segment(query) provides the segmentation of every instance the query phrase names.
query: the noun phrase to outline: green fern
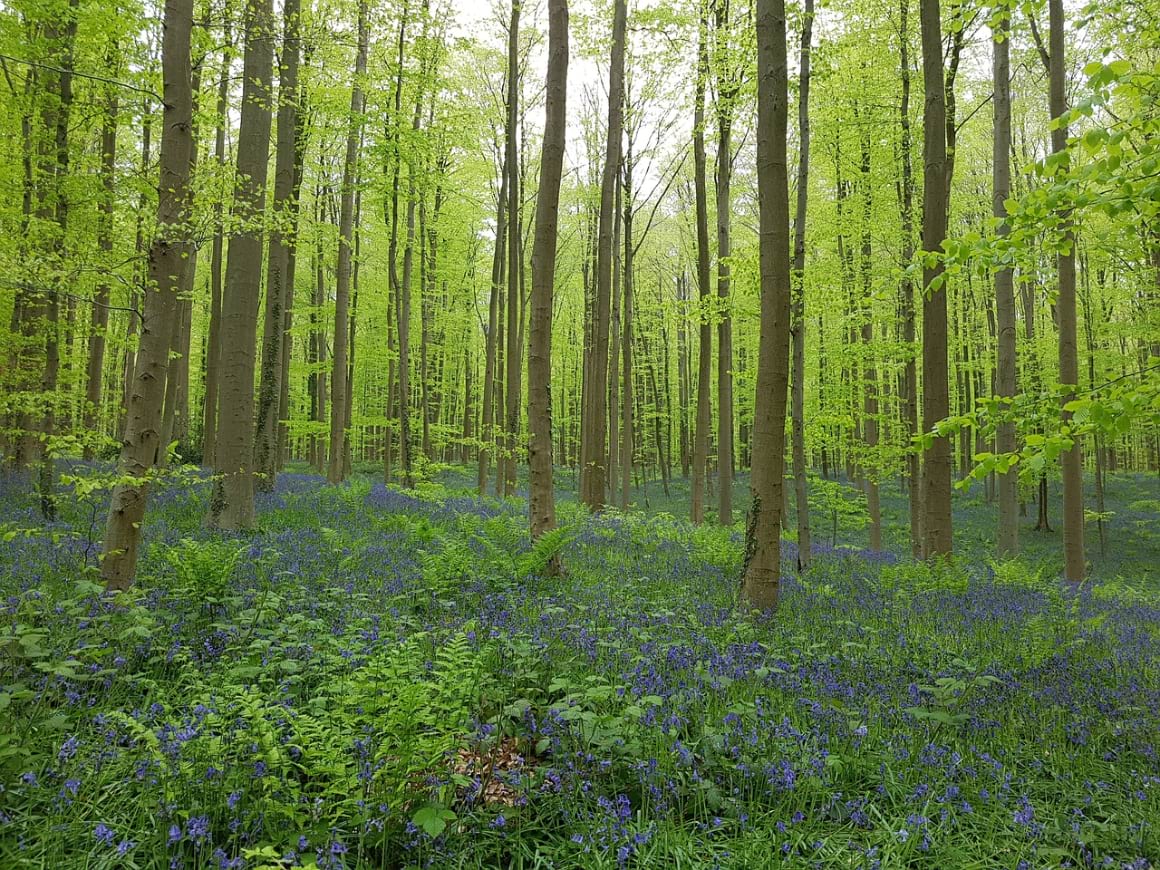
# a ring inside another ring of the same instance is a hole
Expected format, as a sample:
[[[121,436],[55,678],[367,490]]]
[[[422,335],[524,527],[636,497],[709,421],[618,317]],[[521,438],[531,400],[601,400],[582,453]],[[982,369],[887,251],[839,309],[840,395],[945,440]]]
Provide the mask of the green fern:
[[[521,579],[538,574],[542,574],[548,567],[551,562],[575,536],[575,526],[559,526],[542,534],[534,543],[531,550],[521,556],[517,562],[517,577]]]

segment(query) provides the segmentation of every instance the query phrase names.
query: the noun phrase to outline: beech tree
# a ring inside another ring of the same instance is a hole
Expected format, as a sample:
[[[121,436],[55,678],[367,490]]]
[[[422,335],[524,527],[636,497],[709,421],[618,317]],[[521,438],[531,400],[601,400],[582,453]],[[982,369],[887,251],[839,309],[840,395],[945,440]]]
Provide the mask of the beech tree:
[[[563,170],[567,124],[567,76],[569,56],[568,0],[552,0],[549,10],[549,55],[546,82],[545,129],[542,147],[532,263],[531,317],[528,363],[529,474],[530,478],[529,503],[531,533],[534,540],[556,526],[553,474],[551,376],[553,287],[555,276],[560,184]]]
[[[923,120],[924,154],[922,243],[925,256],[923,269],[923,430],[929,432],[950,413],[947,359],[947,304],[941,260],[937,257],[946,236],[948,185],[946,171],[946,119],[941,14],[938,0],[920,0],[920,20],[925,96]],[[950,554],[952,545],[951,514],[951,456],[949,438],[936,435],[924,453],[922,477],[924,490],[923,511],[924,554],[927,558]]]
[[[178,306],[178,294],[188,254],[188,184],[192,145],[192,96],[190,58],[193,0],[166,0],[162,38],[163,120],[160,153],[159,195],[156,234],[149,250],[149,284],[146,289],[134,377],[118,466],[119,479],[113,491],[106,527],[100,574],[109,590],[126,590],[135,579],[139,543],[146,505],[148,479],[157,451],[169,361],[170,339]]]
[[[999,233],[1005,233],[1006,202],[1010,195],[1011,116],[1010,93],[1010,10],[1002,7],[997,12],[998,19],[992,42],[994,103],[993,166],[993,215],[1000,222]],[[995,286],[998,336],[995,386],[998,397],[1012,400],[1017,389],[1016,376],[1017,359],[1016,336],[1016,321],[1013,268],[1007,267],[995,272]],[[997,555],[1001,558],[1014,556],[1018,551],[1018,473],[1014,468],[998,475],[998,523],[996,535]],[[996,449],[1001,453],[1014,452],[1016,445],[1014,421],[1000,423],[997,430]]]
[[[245,9],[243,85],[237,148],[237,178],[232,209],[242,228],[230,238],[223,289],[220,358],[221,373],[215,454],[215,476],[206,523],[215,528],[234,530],[251,528],[254,523],[254,385],[258,311],[264,247],[261,220],[265,208],[272,101],[271,88],[274,36],[271,0],[250,0]]]
[[[623,129],[624,60],[626,24],[626,0],[614,0],[614,10],[608,96],[608,117],[604,161],[602,173],[596,258],[596,273],[591,353],[583,405],[581,445],[581,499],[593,512],[604,506],[606,479],[608,349],[613,263],[613,226],[616,212],[615,187],[619,170]]]
[[[784,0],[756,0],[758,98],[757,173],[759,188],[761,322],[753,433],[752,500],[746,533],[742,596],[747,605],[760,611],[777,607],[780,573],[780,533],[784,464],[785,417],[788,387],[790,287],[788,176],[786,146],[788,119],[788,73]]]
[[[799,149],[793,247],[791,315],[792,349],[792,465],[794,485],[798,553],[797,566],[799,571],[808,569],[811,559],[811,538],[806,476],[804,405],[805,379],[805,303],[804,280],[806,249],[806,226],[809,180],[810,138],[809,106],[812,30],[814,15],[813,0],[807,0],[804,7],[799,59],[798,120]]]
[[[299,68],[301,49],[301,0],[289,0],[283,4],[284,27],[280,59],[273,208],[275,224],[270,234],[269,244],[254,462],[257,488],[268,491],[273,489],[278,468],[279,429],[286,313],[292,303],[293,295],[291,263],[297,246],[298,193],[295,182],[300,149],[299,94]]]
[[[696,94],[695,98],[693,139],[695,184],[698,300],[697,319],[699,330],[696,409],[692,473],[691,518],[694,523],[703,523],[711,418],[712,322],[709,306],[710,294],[710,262],[705,141],[705,94],[709,72],[707,21],[703,7],[699,13]]]
[[[1058,292],[1056,303],[1059,332],[1059,379],[1064,389],[1062,416],[1063,423],[1066,427],[1072,418],[1069,404],[1074,400],[1079,380],[1078,369],[1075,256],[1074,246],[1075,239],[1068,215],[1064,214],[1063,219],[1065,225],[1062,242],[1056,257]],[[1062,453],[1063,500],[1064,578],[1077,583],[1085,579],[1083,469],[1082,445],[1076,441]],[[1068,138],[1065,53],[1065,20],[1062,0],[1048,0],[1049,20],[1049,46],[1047,56],[1049,83],[1049,111],[1052,119],[1051,142],[1053,154],[1066,157]]]
[[[356,177],[364,107],[363,78],[366,74],[369,35],[367,2],[362,0],[358,10],[357,46],[350,105],[350,116],[343,167],[339,228],[339,242],[336,275],[336,304],[331,395],[330,446],[328,470],[328,481],[338,483],[345,477],[346,433],[349,405],[353,403],[353,396],[348,396],[349,298],[352,273],[352,259],[355,212],[354,206]]]

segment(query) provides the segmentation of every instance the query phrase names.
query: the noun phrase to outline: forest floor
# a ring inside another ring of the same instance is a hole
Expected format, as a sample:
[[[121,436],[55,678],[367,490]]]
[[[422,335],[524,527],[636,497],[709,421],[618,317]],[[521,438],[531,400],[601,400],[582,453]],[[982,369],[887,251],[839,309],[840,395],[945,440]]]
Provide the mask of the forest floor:
[[[0,476],[0,680],[0,866],[57,868],[496,867],[709,867],[1150,868],[1160,863],[1160,549],[1157,478],[1115,476],[1108,484],[1106,557],[1092,544],[1093,581],[1076,591],[1052,580],[1060,536],[1021,530],[1027,557],[999,566],[988,561],[995,509],[978,498],[956,496],[956,567],[932,567],[898,558],[905,545],[905,503],[896,485],[883,486],[889,552],[865,552],[865,527],[851,514],[840,525],[836,549],[819,518],[816,564],[805,578],[784,580],[781,609],[771,619],[743,620],[736,611],[741,529],[686,524],[687,482],[675,482],[669,498],[653,483],[645,512],[590,518],[566,496],[559,505],[563,531],[533,549],[526,533],[525,503],[473,498],[464,469],[405,493],[362,478],[336,489],[307,474],[282,474],[275,492],[259,496],[259,531],[242,539],[204,530],[205,482],[167,489],[152,496],[138,586],[116,599],[102,595],[92,572],[108,495],[80,490],[62,501],[60,522],[43,529],[28,479]],[[558,547],[568,575],[544,578],[542,568]],[[796,549],[783,546],[787,575]]]

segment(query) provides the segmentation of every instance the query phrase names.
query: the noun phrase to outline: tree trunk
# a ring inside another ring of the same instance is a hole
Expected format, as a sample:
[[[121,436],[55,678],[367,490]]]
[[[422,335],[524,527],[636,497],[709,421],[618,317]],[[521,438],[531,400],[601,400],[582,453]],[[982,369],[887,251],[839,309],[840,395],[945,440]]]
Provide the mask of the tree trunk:
[[[86,402],[84,418],[85,429],[91,437],[100,430],[103,374],[109,316],[110,283],[104,279],[98,284],[92,311],[86,375]],[[116,164],[116,146],[118,119],[118,101],[116,91],[110,87],[101,132],[101,197],[98,204],[98,221],[97,242],[99,250],[106,259],[106,268],[111,266],[110,258],[113,246]],[[90,461],[94,456],[94,444],[86,439],[83,457]]]
[[[911,441],[918,433],[918,389],[916,356],[917,352],[914,289],[909,273],[905,271],[899,287],[904,339],[906,351],[903,375],[905,436],[907,440],[907,485],[910,541],[912,558],[921,558],[923,551],[923,487],[921,479],[921,455]],[[909,0],[900,0],[900,48],[901,98],[899,114],[902,169],[900,200],[903,244],[901,264],[906,270],[914,260],[913,209],[914,185],[911,140],[910,101],[911,77],[909,54]]]
[[[717,378],[718,390],[718,428],[719,524],[728,526],[733,524],[732,492],[735,468],[734,449],[734,411],[732,370],[733,344],[730,294],[731,278],[731,199],[732,153],[731,134],[734,104],[738,89],[735,68],[728,61],[730,49],[728,3],[721,0],[716,5],[716,18],[718,57],[718,91],[717,110],[718,132],[716,192],[717,196],[717,293],[719,306]],[[808,81],[808,69],[803,75],[803,81]],[[806,10],[807,20],[813,11]]]
[[[531,537],[536,539],[556,526],[553,481],[551,377],[551,335],[560,187],[565,153],[567,74],[569,57],[567,0],[549,0],[549,53],[546,83],[545,133],[542,145],[532,261],[531,309],[528,364],[529,486],[529,514]],[[558,557],[554,557],[549,567],[554,573],[559,570]]]
[[[676,279],[678,307],[677,340],[678,372],[678,412],[680,416],[679,434],[680,446],[680,458],[683,477],[689,478],[691,470],[691,451],[688,412],[691,396],[687,318],[688,287],[686,274],[682,271]]]
[[[300,210],[300,195],[303,178],[305,152],[307,148],[308,127],[305,121],[307,110],[305,102],[306,89],[304,83],[299,82],[295,120],[296,124],[294,154],[290,200],[293,206],[294,235],[292,244],[287,247],[285,269],[285,299],[281,356],[281,369],[276,454],[276,469],[281,471],[286,461],[290,409],[289,402],[290,364],[293,350],[292,332],[298,241],[298,222]],[[309,63],[309,51],[303,59],[304,64]]]
[[[388,279],[389,287],[386,317],[389,350],[395,350],[396,325],[400,287],[397,264],[399,229],[399,194],[402,159],[401,137],[402,119],[402,97],[406,32],[409,14],[409,2],[404,1],[399,20],[397,47],[397,66],[392,111],[386,137],[392,146],[387,164],[391,171],[391,194],[388,203],[384,203],[385,218],[389,211],[390,237],[388,249]],[[390,484],[393,476],[393,431],[391,422],[395,407],[402,407],[402,403],[397,401],[397,362],[393,355],[388,364],[388,383],[385,406],[385,418],[383,454],[383,484]]]
[[[212,241],[210,286],[211,298],[204,373],[205,379],[205,390],[203,414],[202,464],[211,467],[215,465],[217,434],[217,409],[220,377],[223,261],[224,250],[223,217],[224,207],[221,198],[215,198],[213,209],[215,234]],[[224,177],[226,163],[226,132],[232,47],[229,15],[225,14],[225,32],[216,108],[215,160]]]
[[[1010,195],[1011,114],[1009,45],[1010,23],[1009,13],[1004,13],[993,41],[994,134],[993,139],[993,214],[1000,222],[999,235],[1006,235],[1006,201]],[[995,273],[995,285],[998,338],[996,377],[996,390],[999,397],[1013,399],[1017,391],[1016,369],[1017,357],[1013,269],[1005,268]],[[996,540],[997,556],[1002,559],[1018,555],[1018,470],[1013,468],[998,476],[998,524]],[[1014,421],[999,423],[996,438],[996,449],[999,454],[1013,453],[1016,449],[1016,434]]]
[[[134,480],[120,483],[114,488],[107,522],[101,571],[107,589],[125,590],[133,583],[147,491],[146,479],[156,453],[168,364],[170,337],[177,306],[178,286],[187,242],[180,236],[187,231],[188,182],[192,143],[192,94],[190,68],[190,48],[193,0],[166,0],[162,50],[164,106],[157,229],[149,254],[150,287],[146,299],[137,365],[119,463],[119,476]]]
[[[1056,254],[1058,294],[1056,306],[1059,326],[1059,378],[1066,391],[1061,400],[1064,406],[1074,399],[1078,381],[1078,366],[1074,234],[1071,227],[1070,214],[1064,214],[1063,250]],[[1083,478],[1082,445],[1078,437],[1072,447],[1062,452],[1064,579],[1074,583],[1081,583],[1085,578]],[[1049,113],[1052,119],[1061,120],[1066,112],[1065,19],[1062,0],[1049,0],[1050,29],[1049,38]],[[1068,125],[1062,123],[1051,130],[1052,154],[1062,154],[1067,149]],[[1066,427],[1071,419],[1071,412],[1062,410],[1062,422]]]
[[[707,204],[706,159],[704,138],[706,81],[709,74],[709,65],[707,43],[707,25],[703,9],[699,24],[698,59],[693,131],[694,143],[697,255],[699,347],[695,432],[694,436],[691,507],[691,521],[698,524],[704,522],[704,507],[711,418],[711,381],[713,320],[710,305],[710,259]]]
[[[76,0],[70,0],[68,13],[65,23],[50,20],[45,28],[45,39],[53,46],[55,97],[44,101],[40,110],[45,132],[41,155],[44,178],[40,192],[38,212],[46,226],[52,225],[44,242],[50,268],[63,276],[67,255],[68,225],[70,198],[65,183],[70,174],[69,134],[73,100],[73,71],[76,34]],[[60,277],[51,276],[51,287],[42,292],[36,290],[28,312],[35,317],[28,323],[43,334],[44,350],[40,392],[44,404],[42,418],[35,422],[30,415],[25,430],[39,442],[30,452],[39,454],[37,485],[42,517],[48,523],[56,520],[54,449],[51,442],[56,430],[57,393],[60,368],[59,327],[60,300],[64,287]]]
[[[623,273],[621,267],[622,209],[623,193],[622,176],[618,174],[614,197],[616,205],[614,215],[612,269],[612,289],[610,313],[610,367],[608,397],[609,416],[607,482],[612,504],[616,503],[614,496],[618,479],[620,440],[619,436],[620,422],[620,348],[622,328],[621,318],[622,308],[621,290]]]
[[[488,326],[486,338],[481,430],[478,454],[477,485],[481,497],[485,494],[490,461],[489,446],[495,443],[495,389],[499,319],[500,296],[503,291],[503,281],[507,233],[506,225],[508,182],[508,163],[505,156],[501,170],[501,181],[497,204],[496,236],[492,267]]]
[[[602,178],[598,231],[596,292],[593,309],[593,342],[590,377],[584,411],[581,451],[581,500],[592,512],[603,508],[606,482],[607,393],[609,361],[608,356],[614,213],[616,209],[614,190],[620,164],[623,123],[624,62],[626,31],[626,0],[614,0],[614,12],[609,82],[607,138]]]
[[[161,430],[156,465],[161,468],[169,468],[169,446],[184,441],[187,430],[188,402],[189,346],[192,323],[192,298],[196,269],[198,250],[196,242],[190,241],[182,267],[178,288],[177,310],[173,320]],[[192,116],[189,176],[195,178],[198,160],[198,127],[197,123],[201,76],[201,69],[194,65],[191,78]],[[187,206],[189,213],[193,214],[196,197],[194,191],[189,189]]]
[[[805,240],[808,194],[810,137],[809,104],[812,29],[814,13],[813,0],[805,0],[799,64],[799,155],[793,249],[794,255],[791,312],[791,324],[793,348],[792,418],[791,422],[793,469],[796,510],[798,554],[797,568],[799,572],[808,569],[811,561],[811,537],[806,472],[804,425],[805,337],[804,279],[805,257]]]
[[[783,0],[756,0],[758,83],[757,171],[759,188],[761,324],[752,441],[752,502],[747,529],[742,598],[748,607],[765,610],[777,607],[780,572],[780,527],[784,466],[784,438],[789,358],[790,276],[788,178],[786,151],[788,98],[785,9]]]
[[[870,133],[869,127],[865,122],[860,125],[861,177],[863,211],[861,248],[862,308],[861,338],[866,357],[862,367],[863,411],[863,432],[866,449],[866,461],[862,462],[864,483],[870,524],[869,549],[875,553],[882,550],[882,523],[878,477],[879,473],[878,444],[878,384],[873,345],[872,274],[872,243],[871,232],[872,204]]]
[[[314,348],[312,378],[314,396],[312,420],[315,424],[315,432],[312,436],[312,463],[317,471],[324,474],[327,469],[326,442],[318,432],[323,431],[323,425],[328,419],[328,380],[326,376],[328,355],[325,323],[322,312],[328,297],[325,281],[324,256],[320,232],[316,247],[312,323],[312,340]],[[316,199],[319,203],[317,219],[320,226],[323,218],[322,198],[325,194],[322,188],[316,186]]]
[[[519,116],[519,31],[522,0],[512,0],[508,40],[506,156],[505,161],[509,174],[508,188],[507,301],[506,349],[505,356],[506,371],[503,470],[503,495],[513,496],[516,485],[516,454],[519,423],[519,401],[522,348],[519,340],[520,272],[522,265],[522,248],[520,234],[520,201],[519,160],[517,140]]]
[[[363,79],[366,75],[368,46],[367,0],[361,0],[358,10],[358,41],[350,104],[350,112],[342,181],[336,278],[336,300],[331,391],[330,444],[327,478],[330,483],[335,484],[344,480],[347,404],[352,398],[347,393],[349,331],[348,327],[354,224],[354,195],[364,107]]]
[[[295,168],[299,134],[298,114],[300,45],[300,0],[284,0],[284,29],[280,65],[273,212],[276,222],[270,232],[260,378],[254,453],[255,487],[262,491],[272,491],[275,485],[278,466],[279,415],[283,373],[282,356],[285,350],[286,313],[293,290],[290,280],[289,260],[296,245],[297,201],[295,186]]]
[[[237,177],[234,194],[234,211],[242,227],[230,240],[226,269],[225,291],[222,302],[221,367],[214,483],[207,518],[208,527],[229,530],[251,529],[254,524],[254,382],[257,333],[257,311],[260,293],[263,246],[262,230],[259,224],[265,209],[272,99],[271,90],[274,32],[271,0],[255,0],[246,6],[244,78],[237,148]]]
[[[945,121],[946,115],[941,24],[939,0],[921,0],[921,28],[925,97],[923,122],[924,137],[923,250],[938,253],[946,236],[947,214],[946,138]],[[924,264],[923,343],[923,430],[928,433],[949,414],[949,395],[947,357],[947,305],[942,266]],[[947,437],[935,437],[924,455],[923,472],[924,498],[924,555],[928,558],[950,554],[952,549],[951,504],[951,446]]]
[[[620,506],[623,511],[628,511],[633,468],[634,449],[634,431],[633,408],[634,397],[633,340],[634,249],[633,226],[633,157],[632,140],[630,136],[627,146],[624,177],[624,211],[623,226],[624,242],[623,265],[623,308],[621,349],[623,360],[621,447],[619,460],[621,468],[620,493]]]
[[[192,315],[192,291],[196,272],[197,250],[193,243],[188,246],[179,283],[177,309],[174,316],[170,345],[170,356],[163,407],[162,426],[156,460],[157,467],[165,468],[169,466],[169,447],[183,439],[182,431],[186,428],[183,417],[187,412],[183,407],[183,394],[187,388],[188,378],[188,353],[185,342]],[[195,122],[193,126],[190,168],[190,176],[194,175],[196,167],[197,139]],[[192,213],[194,196],[191,190],[189,208]],[[193,93],[197,93],[197,77],[195,73]]]
[[[352,232],[353,238],[353,263],[351,271],[351,302],[348,329],[348,353],[345,390],[347,399],[345,403],[342,477],[347,479],[353,472],[353,432],[352,428],[353,410],[353,395],[355,375],[355,347],[358,317],[360,247],[361,205],[361,190],[356,190],[353,207],[354,213]],[[361,187],[360,182],[356,176],[355,187]]]

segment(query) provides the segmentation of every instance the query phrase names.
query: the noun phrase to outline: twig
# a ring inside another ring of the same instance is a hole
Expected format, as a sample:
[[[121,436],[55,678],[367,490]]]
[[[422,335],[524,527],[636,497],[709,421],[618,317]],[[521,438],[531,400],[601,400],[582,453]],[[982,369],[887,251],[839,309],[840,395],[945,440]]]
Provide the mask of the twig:
[[[81,72],[74,69],[67,69],[44,63],[20,58],[6,54],[0,53],[0,59],[7,60],[29,66],[44,69],[63,74],[67,74],[112,85],[149,96],[159,103],[164,103],[163,98],[150,89],[144,88],[125,82],[93,74]]]

